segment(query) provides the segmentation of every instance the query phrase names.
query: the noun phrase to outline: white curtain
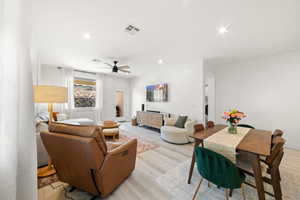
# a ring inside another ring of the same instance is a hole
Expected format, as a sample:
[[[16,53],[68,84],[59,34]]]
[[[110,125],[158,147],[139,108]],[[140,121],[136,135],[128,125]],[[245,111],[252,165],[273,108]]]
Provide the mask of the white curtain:
[[[102,74],[97,74],[96,77],[96,93],[97,91],[96,98],[96,113],[95,111],[96,117],[95,115],[96,122],[98,122],[102,121],[103,104],[103,84],[104,75]]]
[[[26,1],[22,0],[0,0],[0,59],[0,152],[0,200],[13,200],[17,199],[28,200],[33,200],[37,199],[36,158],[36,149],[34,125],[33,89],[32,88],[32,73],[31,69],[29,44],[30,36],[30,11],[26,8],[30,8],[30,0]]]
[[[68,114],[70,117],[72,114],[72,110],[74,106],[74,102],[73,89],[74,80],[73,69],[69,68],[65,68],[63,69],[64,71],[65,87],[69,88],[68,89],[68,103],[65,104],[64,109],[64,113]]]

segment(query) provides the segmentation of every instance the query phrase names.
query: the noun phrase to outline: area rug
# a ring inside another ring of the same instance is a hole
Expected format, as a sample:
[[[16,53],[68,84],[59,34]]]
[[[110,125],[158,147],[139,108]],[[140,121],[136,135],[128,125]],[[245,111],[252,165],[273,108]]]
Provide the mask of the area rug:
[[[139,138],[138,140],[137,147],[137,154],[141,154],[142,153],[159,147],[158,145],[149,143],[145,141],[144,141]],[[48,177],[42,178],[38,178],[38,188],[41,188],[51,184],[55,182],[59,181],[57,175],[55,174],[53,175]],[[134,137],[127,136],[122,134],[121,133],[119,139],[118,139],[113,142],[124,143],[125,143],[134,138]],[[113,141],[109,139],[108,139],[108,141]]]
[[[196,166],[194,170],[191,184],[187,184],[187,180],[190,164],[190,160],[187,161],[172,169],[162,176],[157,178],[158,184],[165,189],[170,192],[173,196],[172,200],[192,199],[195,189],[201,177],[197,171]],[[300,199],[300,175],[296,173],[293,173],[294,171],[283,166],[281,169],[281,174],[282,180],[281,184],[283,193],[283,200],[296,200]],[[211,184],[211,186],[209,189],[207,181],[203,181],[197,196],[198,200],[204,199],[207,200],[221,200],[225,199],[225,192],[223,189],[219,189],[215,186]],[[249,186],[245,185],[245,194],[247,200],[257,200],[257,194],[255,189]],[[234,190],[233,195],[230,199],[233,200],[238,200],[242,199],[241,192],[238,188],[237,190]],[[271,186],[265,183],[265,189],[273,194],[273,190]],[[254,184],[254,179],[247,176],[247,182]],[[266,195],[266,200],[272,200],[275,198],[268,195]]]
[[[146,142],[147,141],[142,140],[139,138],[138,137],[137,150],[137,154],[139,154],[159,147],[158,145]],[[124,135],[120,135],[119,139],[116,140],[116,142],[125,143],[134,138],[135,137],[132,137]]]

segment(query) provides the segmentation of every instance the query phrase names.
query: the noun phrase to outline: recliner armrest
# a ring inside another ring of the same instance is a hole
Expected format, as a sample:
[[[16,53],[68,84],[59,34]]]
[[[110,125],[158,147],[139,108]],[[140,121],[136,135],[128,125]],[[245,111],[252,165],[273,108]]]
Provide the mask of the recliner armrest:
[[[96,181],[103,198],[109,194],[129,176],[134,169],[136,160],[137,148],[137,139],[133,139],[128,142],[123,144],[116,148],[108,152],[103,163],[102,168],[98,172]]]
[[[112,150],[108,152],[108,156],[116,155],[124,151],[125,151],[130,148],[136,146],[137,148],[137,139],[133,139],[128,142],[120,145]]]
[[[108,151],[109,152],[113,150],[122,145],[122,143],[118,142],[106,142],[107,147]]]

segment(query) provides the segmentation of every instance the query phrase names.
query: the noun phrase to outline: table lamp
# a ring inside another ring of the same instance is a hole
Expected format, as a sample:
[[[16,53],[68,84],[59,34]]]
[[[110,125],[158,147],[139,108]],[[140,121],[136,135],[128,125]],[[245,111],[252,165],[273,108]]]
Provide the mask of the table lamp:
[[[54,86],[38,85],[40,86],[34,86],[34,101],[37,103],[48,103],[49,120],[49,124],[51,124],[53,120],[53,103],[64,103],[68,102],[68,94],[67,89],[66,87]]]
[[[52,122],[53,116],[53,103],[64,103],[68,102],[68,95],[67,88],[65,87],[55,86],[37,85],[39,86],[34,86],[34,102],[39,103],[48,103],[49,121],[49,126]],[[38,169],[38,177],[44,177],[52,175],[56,173],[56,172],[52,164],[51,158],[49,156],[48,165],[48,166]]]

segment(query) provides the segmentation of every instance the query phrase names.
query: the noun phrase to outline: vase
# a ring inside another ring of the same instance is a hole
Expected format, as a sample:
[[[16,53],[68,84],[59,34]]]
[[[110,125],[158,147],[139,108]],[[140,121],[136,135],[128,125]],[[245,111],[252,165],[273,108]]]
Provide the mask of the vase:
[[[232,134],[237,134],[237,124],[229,123],[229,125],[228,132]]]

